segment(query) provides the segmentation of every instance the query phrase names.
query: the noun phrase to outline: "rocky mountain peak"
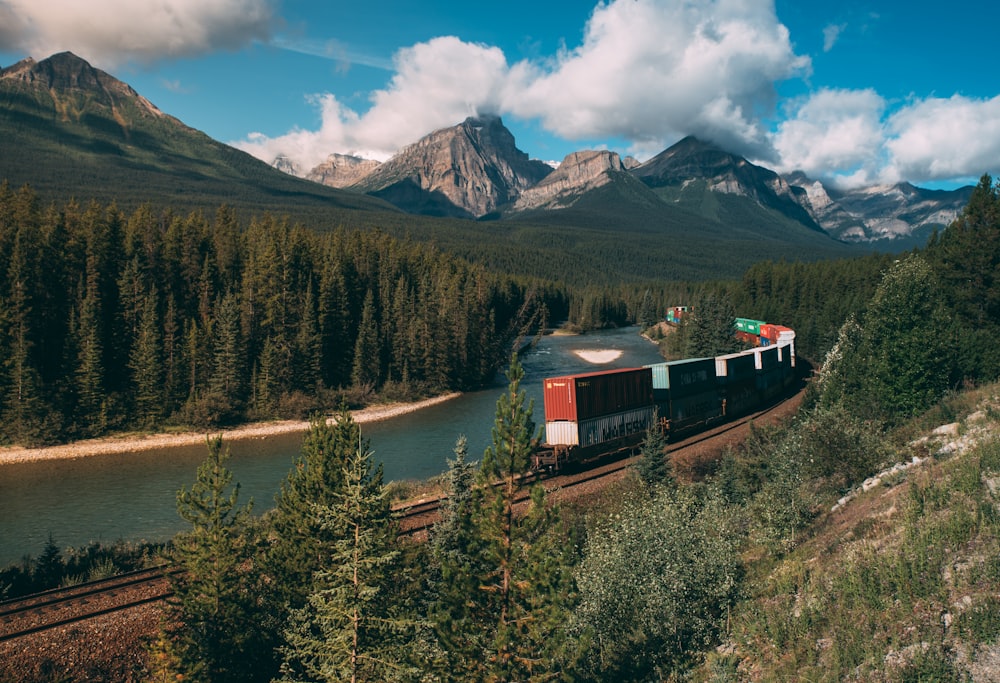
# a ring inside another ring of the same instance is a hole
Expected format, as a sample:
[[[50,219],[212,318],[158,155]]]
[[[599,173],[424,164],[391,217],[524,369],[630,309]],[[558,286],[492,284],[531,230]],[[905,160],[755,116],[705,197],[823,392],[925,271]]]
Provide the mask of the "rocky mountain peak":
[[[514,138],[498,116],[481,115],[468,118],[456,126],[435,131],[407,147],[363,178],[354,187],[388,200],[407,210],[442,215],[480,217],[517,198],[523,190],[535,184],[553,170],[542,162],[532,160],[516,147]]]
[[[120,104],[127,102],[134,105],[146,113],[159,117],[165,116],[162,112],[128,85],[103,71],[92,66],[85,60],[70,52],[61,52],[38,62],[28,58],[0,71],[0,80],[15,81],[25,88],[37,92],[43,92],[52,98],[81,97],[92,98],[92,103],[114,110]]]
[[[633,174],[651,188],[683,185],[694,180],[704,181],[710,191],[747,197],[763,206],[777,211],[813,229],[821,229],[807,209],[803,207],[798,195],[785,180],[773,171],[756,165],[737,155],[728,152],[713,144],[688,136],[633,170]]]
[[[542,208],[562,208],[572,205],[575,199],[584,193],[610,183],[614,172],[623,173],[627,170],[618,154],[606,150],[574,152],[566,156],[557,169],[534,186],[524,190],[514,204],[513,211],[521,211]]]

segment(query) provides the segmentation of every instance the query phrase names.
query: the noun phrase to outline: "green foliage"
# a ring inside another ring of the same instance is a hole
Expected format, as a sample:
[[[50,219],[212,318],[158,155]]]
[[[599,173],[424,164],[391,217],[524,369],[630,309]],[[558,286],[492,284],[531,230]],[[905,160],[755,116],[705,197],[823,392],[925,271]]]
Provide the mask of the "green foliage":
[[[658,424],[658,420],[654,419],[651,425],[647,430],[641,447],[640,456],[636,470],[642,480],[651,491],[657,487],[664,486],[671,486],[675,483],[672,474],[672,469],[666,454],[666,438]]]
[[[925,257],[939,277],[954,318],[956,348],[955,352],[963,377],[976,381],[1000,378],[1000,352],[994,342],[1000,329],[1000,297],[997,278],[1000,267],[1000,188],[989,175],[984,175],[973,192],[965,209],[947,229],[931,239],[925,252]]]
[[[693,312],[683,318],[682,323],[684,330],[685,347],[682,354],[687,358],[713,357],[734,352],[741,348],[741,344],[735,337],[734,322],[737,315],[736,309],[728,299],[709,295],[696,302]]]
[[[367,443],[362,438],[360,427],[353,419],[347,407],[343,405],[331,422],[317,416],[312,419],[299,455],[281,486],[275,509],[268,519],[273,537],[268,556],[269,571],[277,578],[279,589],[283,594],[283,601],[293,608],[302,607],[308,594],[312,592],[314,575],[329,565],[331,549],[338,539],[338,529],[323,522],[320,510],[334,506],[344,487],[345,467],[359,448],[367,449]]]
[[[754,595],[734,611],[730,640],[735,646],[742,676],[765,679],[937,681],[968,680],[967,665],[996,643],[998,562],[1000,540],[995,489],[1000,462],[996,440],[986,440],[970,451],[910,472],[894,493],[873,491],[849,504],[861,509],[831,518],[812,530],[815,538],[804,540],[803,547],[776,563],[769,559],[758,583],[746,588]],[[862,512],[867,516],[847,531],[841,523]]]
[[[825,362],[821,402],[827,405],[842,403],[857,414],[870,416],[892,424],[928,408],[944,394],[951,381],[949,322],[934,274],[922,258],[912,255],[895,263],[885,275],[860,324],[850,320],[843,327],[837,344]]]
[[[681,674],[719,636],[727,610],[733,602],[740,575],[735,535],[717,501],[698,501],[689,491],[657,493],[652,502],[628,502],[613,517],[595,522],[589,532],[581,563],[576,572],[580,595],[573,619],[573,632],[588,636],[593,645],[586,658],[590,680],[660,680]]]
[[[182,571],[169,575],[174,595],[169,602],[169,616],[161,626],[164,655],[179,662],[180,670],[174,673],[194,680],[221,681],[266,680],[269,676],[268,614],[262,607],[265,590],[253,565],[257,547],[249,526],[252,501],[242,508],[237,506],[239,485],[231,486],[232,474],[226,465],[229,458],[228,448],[224,451],[221,436],[208,439],[209,454],[198,469],[197,479],[190,489],[182,488],[178,493],[178,513],[192,528],[175,536],[169,560]]]
[[[287,644],[283,647],[282,681],[390,681],[411,679],[415,670],[407,662],[407,633],[414,631],[414,622],[394,612],[390,588],[398,570],[397,535],[382,482],[381,467],[372,470],[370,452],[358,446],[345,463],[342,486],[335,492],[331,504],[314,504],[322,531],[335,540],[329,550],[329,561],[315,574],[315,588],[302,608],[293,611],[285,636]]]
[[[387,386],[410,397],[482,386],[506,360],[513,339],[539,323],[550,302],[559,302],[560,293],[497,276],[426,247],[400,243],[382,233],[314,232],[269,215],[242,224],[231,207],[220,206],[213,222],[198,210],[184,217],[143,204],[128,217],[114,205],[81,208],[74,203],[40,212],[37,197],[28,187],[16,193],[0,183],[0,311],[0,432],[4,439],[31,444],[102,435],[125,427],[159,428],[174,421],[204,427],[334,409],[342,396],[375,394]]]
[[[563,627],[573,592],[567,550],[554,535],[558,519],[556,511],[546,505],[543,488],[536,484],[531,490],[527,511],[515,513],[515,506],[525,485],[522,479],[537,437],[531,417],[533,407],[520,387],[523,371],[515,354],[508,370],[509,388],[498,400],[492,445],[486,449],[470,498],[448,516],[434,555],[440,564],[442,584],[431,612],[449,671],[444,676],[449,680],[547,680],[557,677],[573,656]]]

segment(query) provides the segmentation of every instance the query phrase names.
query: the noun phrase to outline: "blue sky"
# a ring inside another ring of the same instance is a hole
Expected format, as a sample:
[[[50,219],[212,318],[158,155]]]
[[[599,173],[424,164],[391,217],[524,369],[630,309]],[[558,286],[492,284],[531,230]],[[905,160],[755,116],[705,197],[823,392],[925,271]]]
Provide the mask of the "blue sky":
[[[333,152],[383,159],[424,135],[476,113],[500,113],[521,149],[533,157],[557,162],[572,150],[606,148],[644,160],[691,133],[780,171],[803,170],[813,177],[846,186],[906,180],[929,188],[974,183],[982,173],[1000,174],[1000,90],[994,46],[1000,11],[994,4],[955,0],[947,4],[892,1],[824,3],[787,0],[604,0],[508,0],[504,4],[389,0],[364,3],[293,0],[90,0],[0,0],[0,64],[6,66],[29,55],[37,59],[68,49],[128,83],[164,111],[214,137],[270,161],[281,152],[308,169]]]

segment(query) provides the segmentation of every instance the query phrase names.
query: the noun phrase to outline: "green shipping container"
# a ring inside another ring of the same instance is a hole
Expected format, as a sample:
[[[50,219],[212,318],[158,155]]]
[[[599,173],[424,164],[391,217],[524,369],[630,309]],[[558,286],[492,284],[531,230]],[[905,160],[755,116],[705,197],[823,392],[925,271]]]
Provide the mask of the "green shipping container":
[[[736,330],[747,333],[759,336],[761,325],[767,325],[764,321],[742,318],[736,318],[734,326]]]

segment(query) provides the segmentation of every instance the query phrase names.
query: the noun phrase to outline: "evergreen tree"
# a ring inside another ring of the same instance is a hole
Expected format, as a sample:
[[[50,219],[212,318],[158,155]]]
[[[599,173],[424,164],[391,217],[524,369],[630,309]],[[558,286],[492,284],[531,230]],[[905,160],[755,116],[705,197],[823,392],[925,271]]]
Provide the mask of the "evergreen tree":
[[[954,316],[957,345],[954,350],[963,378],[992,380],[1000,376],[1000,349],[995,341],[1000,332],[1000,187],[988,174],[983,176],[960,215],[946,230],[931,239],[924,256],[939,279]]]
[[[735,336],[734,322],[736,317],[735,308],[728,298],[715,295],[707,295],[697,303],[692,312],[685,318],[686,336],[686,347],[683,354],[687,357],[712,357],[737,351],[741,345]]]
[[[79,422],[78,430],[82,435],[91,436],[103,433],[107,426],[108,420],[106,413],[106,390],[104,376],[104,340],[100,323],[101,315],[101,304],[95,262],[88,257],[87,275],[80,301],[77,319],[77,343],[78,356],[75,374],[77,401],[76,418]]]
[[[164,400],[162,350],[157,312],[157,298],[155,289],[144,297],[142,314],[137,337],[132,347],[129,365],[133,373],[134,398],[137,422],[142,426],[147,427],[153,426],[159,420]]]
[[[329,504],[315,504],[321,528],[328,538],[334,538],[329,561],[315,576],[315,590],[309,595],[307,605],[293,612],[286,634],[287,645],[283,648],[282,681],[389,681],[410,679],[416,671],[407,663],[406,638],[415,625],[397,613],[389,598],[399,552],[396,548],[397,534],[382,481],[381,467],[371,470],[371,452],[358,448],[348,459],[343,474],[343,483]]]
[[[213,327],[214,335],[214,360],[212,373],[209,379],[209,392],[221,401],[222,410],[230,416],[242,409],[244,400],[245,374],[244,346],[239,327],[239,305],[235,294],[228,294],[216,304]]]
[[[442,556],[443,576],[471,570],[473,594],[454,594],[455,601],[439,613],[443,641],[452,646],[466,669],[460,675],[489,680],[538,680],[555,677],[565,664],[565,637],[561,630],[573,592],[566,547],[555,540],[556,512],[545,503],[543,486],[533,485],[527,511],[515,515],[515,506],[525,485],[523,481],[537,437],[531,417],[533,409],[520,386],[524,371],[514,354],[508,372],[509,388],[498,400],[492,445],[485,451],[470,504],[471,533],[467,552]]]
[[[475,612],[469,609],[469,595],[476,595],[479,590],[479,577],[486,575],[488,571],[477,552],[479,542],[472,515],[476,470],[475,466],[467,461],[467,441],[464,435],[458,439],[454,451],[456,459],[448,461],[447,498],[442,502],[440,521],[433,526],[430,537],[433,574],[429,578],[431,596],[428,613],[435,626],[435,634],[441,655],[437,673],[443,680],[460,681],[475,678],[481,666],[474,653],[487,649],[489,642]]]
[[[846,327],[845,336],[838,345],[836,356],[831,358],[830,377],[823,379],[824,403],[842,402],[854,413],[892,423],[926,409],[946,391],[951,380],[949,320],[941,301],[941,293],[934,274],[920,256],[910,255],[894,264],[885,275],[869,305],[860,328]]]
[[[301,607],[313,589],[313,575],[330,564],[330,551],[338,537],[336,528],[324,524],[317,510],[333,506],[344,485],[344,469],[350,457],[360,448],[367,450],[367,444],[362,438],[360,429],[345,404],[330,424],[320,416],[312,418],[299,455],[281,486],[271,520],[272,542],[268,560],[270,569],[283,593],[282,601],[293,608]]]
[[[248,531],[253,501],[238,508],[239,485],[231,486],[232,474],[227,466],[229,451],[223,448],[221,436],[208,439],[208,456],[198,469],[197,478],[190,490],[183,488],[178,492],[178,513],[192,528],[176,536],[170,554],[173,565],[182,571],[170,575],[174,595],[168,603],[172,616],[164,624],[160,642],[167,650],[163,659],[181,661],[181,670],[174,673],[180,678],[210,682],[266,680],[272,672],[266,613],[258,602],[264,589],[258,582],[259,572],[252,567],[256,548]]]
[[[366,295],[356,338],[351,378],[353,385],[360,388],[367,387],[372,389],[377,388],[379,381],[381,364],[380,359],[379,336],[376,318],[373,292],[370,289]]]
[[[640,458],[637,465],[637,471],[640,477],[650,490],[662,485],[668,485],[673,482],[671,468],[666,455],[666,439],[658,424],[658,420],[654,420],[646,432],[640,453]]]

